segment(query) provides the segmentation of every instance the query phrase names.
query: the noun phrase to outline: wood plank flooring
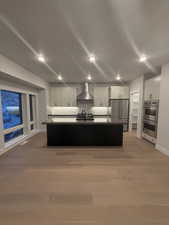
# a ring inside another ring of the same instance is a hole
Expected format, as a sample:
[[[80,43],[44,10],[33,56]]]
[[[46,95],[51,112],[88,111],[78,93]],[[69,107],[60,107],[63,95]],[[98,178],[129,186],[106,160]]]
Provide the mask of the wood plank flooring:
[[[156,151],[151,144],[136,138],[131,134],[125,134],[124,148],[46,148],[46,138],[44,134],[38,134],[29,140],[29,142],[23,146],[18,146],[11,151],[1,156],[0,157],[0,225],[87,225],[165,225],[169,224],[169,158]]]

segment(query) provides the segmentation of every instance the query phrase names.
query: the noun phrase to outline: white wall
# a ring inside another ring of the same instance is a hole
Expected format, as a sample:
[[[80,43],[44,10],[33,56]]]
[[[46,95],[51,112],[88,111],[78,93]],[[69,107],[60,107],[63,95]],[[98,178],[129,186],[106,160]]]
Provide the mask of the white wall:
[[[14,62],[10,60],[2,55],[0,55],[0,76],[1,82],[0,84],[4,87],[15,90],[19,92],[35,92],[39,94],[39,102],[40,114],[40,118],[43,120],[47,115],[47,107],[49,103],[49,86],[47,82],[42,79],[38,76],[30,72]],[[7,81],[11,79],[13,80],[11,81]],[[8,78],[6,79],[3,78]]]
[[[142,137],[142,125],[143,111],[144,91],[144,76],[140,76],[140,77],[136,79],[130,83],[130,96],[134,93],[139,93],[139,109],[137,125],[137,137],[140,138]],[[132,111],[130,108],[130,112]]]
[[[157,145],[157,149],[163,152],[168,155],[169,155],[169,64],[168,64],[164,66],[163,65],[161,79],[160,98],[159,113],[158,126]]]
[[[42,125],[42,121],[43,122],[47,121],[48,117],[48,111],[47,113],[48,107],[48,98],[46,90],[41,90],[40,92],[39,90],[38,97],[38,111],[39,127],[42,130],[46,130],[46,125]]]
[[[40,89],[33,87],[30,85],[22,82],[18,79],[11,80],[7,78],[5,80],[4,75],[4,73],[3,75],[0,71],[0,89],[10,90],[22,93],[30,93],[35,94],[33,93],[38,93],[38,92]]]
[[[44,80],[30,72],[25,69],[19,65],[15,63],[7,58],[0,54],[0,72],[7,74],[15,78],[17,78],[23,81],[28,82],[28,83],[34,85],[32,86],[37,86],[39,88],[45,88],[49,85]]]

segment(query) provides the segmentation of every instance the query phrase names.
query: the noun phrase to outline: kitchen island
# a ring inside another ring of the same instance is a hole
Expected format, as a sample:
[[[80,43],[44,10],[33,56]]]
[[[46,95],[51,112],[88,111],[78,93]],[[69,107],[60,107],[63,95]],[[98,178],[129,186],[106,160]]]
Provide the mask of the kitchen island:
[[[46,124],[47,128],[47,145],[50,146],[122,146],[123,144],[123,125],[122,123],[114,122],[108,122],[110,121],[104,122],[87,121],[67,122],[57,122],[49,121],[42,124]]]

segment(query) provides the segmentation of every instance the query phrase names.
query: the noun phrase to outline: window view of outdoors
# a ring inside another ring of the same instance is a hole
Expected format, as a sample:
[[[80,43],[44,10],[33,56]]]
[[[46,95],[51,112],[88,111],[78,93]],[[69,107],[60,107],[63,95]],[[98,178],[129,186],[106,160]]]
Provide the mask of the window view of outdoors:
[[[19,129],[17,130],[12,132],[8,134],[5,134],[4,137],[4,141],[7,142],[21,135],[23,135],[23,129]]]
[[[20,93],[10,92],[12,91],[1,90],[1,99],[2,103],[3,119],[3,123],[4,129],[6,129],[14,127],[19,125],[22,124],[22,110],[21,95]]]

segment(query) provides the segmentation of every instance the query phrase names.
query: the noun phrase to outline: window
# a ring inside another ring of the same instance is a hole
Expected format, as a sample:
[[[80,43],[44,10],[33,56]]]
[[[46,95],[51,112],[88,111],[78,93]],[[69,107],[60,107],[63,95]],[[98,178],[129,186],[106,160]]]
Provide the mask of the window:
[[[19,93],[3,90],[2,89],[1,94],[2,107],[3,119],[3,125],[4,129],[8,129],[14,127],[15,127],[22,124],[22,105],[21,94]]]
[[[30,111],[30,121],[34,121],[34,117],[33,108],[33,95],[29,95]]]
[[[34,130],[36,126],[36,96],[34,95],[29,95],[29,99],[30,113],[30,130]]]
[[[13,92],[11,91],[1,90],[1,94],[2,112],[3,119],[4,137],[4,142],[8,142],[13,139],[21,135],[23,135],[23,128],[22,109],[22,95],[19,93]]]
[[[30,127],[31,130],[34,130],[34,124],[31,124]]]
[[[19,129],[4,135],[4,141],[7,142],[21,135],[23,135],[23,128],[21,129]]]

